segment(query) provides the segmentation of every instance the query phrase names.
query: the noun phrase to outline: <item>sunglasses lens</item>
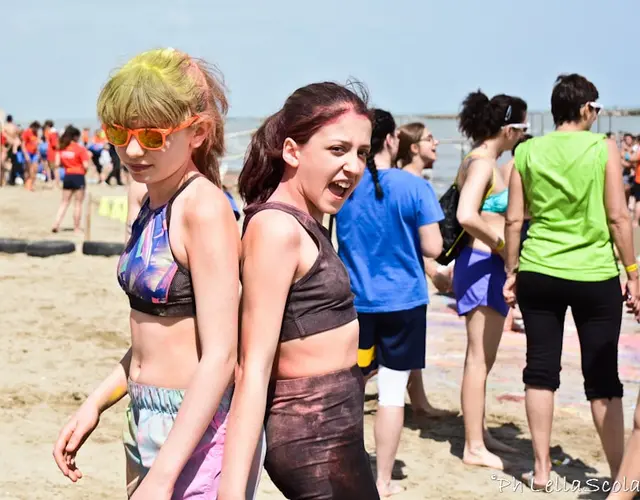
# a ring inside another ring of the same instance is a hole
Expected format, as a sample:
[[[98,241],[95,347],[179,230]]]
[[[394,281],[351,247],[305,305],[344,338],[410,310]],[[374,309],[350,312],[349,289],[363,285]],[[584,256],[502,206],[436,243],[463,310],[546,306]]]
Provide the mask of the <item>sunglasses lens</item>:
[[[142,146],[146,148],[153,149],[160,149],[163,145],[163,136],[161,132],[153,130],[144,130],[139,132],[138,138]]]
[[[108,142],[116,146],[122,146],[127,142],[128,134],[127,130],[118,128],[111,126],[107,126],[105,132]]]
[[[589,107],[597,114],[599,114],[602,108],[602,107],[595,104],[590,104]]]

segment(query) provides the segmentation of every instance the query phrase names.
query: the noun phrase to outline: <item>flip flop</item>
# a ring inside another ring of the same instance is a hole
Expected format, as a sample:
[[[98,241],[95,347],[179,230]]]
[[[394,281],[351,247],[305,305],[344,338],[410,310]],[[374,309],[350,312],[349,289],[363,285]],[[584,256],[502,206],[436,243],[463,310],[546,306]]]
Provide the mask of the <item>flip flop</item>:
[[[547,484],[540,485],[535,483],[534,470],[529,471],[529,472],[522,474],[521,478],[522,482],[528,486],[532,492],[539,492],[547,493],[551,492],[547,490]]]

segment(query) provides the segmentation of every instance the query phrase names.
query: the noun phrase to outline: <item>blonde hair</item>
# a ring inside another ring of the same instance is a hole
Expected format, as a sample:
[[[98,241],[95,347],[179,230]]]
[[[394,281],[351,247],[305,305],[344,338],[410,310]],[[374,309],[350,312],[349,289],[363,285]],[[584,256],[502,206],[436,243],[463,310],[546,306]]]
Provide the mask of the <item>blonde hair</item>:
[[[175,127],[191,116],[198,115],[201,121],[211,125],[208,136],[200,147],[193,152],[192,158],[198,170],[220,188],[219,156],[224,155],[224,117],[229,109],[223,82],[219,75],[203,61],[193,59],[185,53],[170,48],[152,50],[138,54],[113,74],[100,93],[97,104],[98,117],[104,123],[110,125],[116,124],[129,128],[145,126],[163,128]]]
[[[399,127],[398,134],[399,143],[397,157],[397,165],[401,168],[411,163],[414,155],[411,151],[411,146],[419,142],[426,126],[420,122],[413,122]]]

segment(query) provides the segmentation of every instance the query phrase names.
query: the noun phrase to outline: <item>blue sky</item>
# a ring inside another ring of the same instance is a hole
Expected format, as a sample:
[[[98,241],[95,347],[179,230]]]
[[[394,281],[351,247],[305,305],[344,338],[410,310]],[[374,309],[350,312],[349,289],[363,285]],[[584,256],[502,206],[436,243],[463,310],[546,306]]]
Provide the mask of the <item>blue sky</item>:
[[[547,110],[553,81],[560,72],[582,72],[595,83],[606,106],[640,106],[640,65],[637,61],[639,4],[628,0],[540,0],[524,2],[509,0],[324,0],[317,2],[297,0],[108,0],[64,0],[57,2],[11,2],[11,8],[2,8],[3,51],[0,60],[0,107],[20,121],[37,118],[95,118],[95,99],[110,71],[140,51],[161,46],[173,46],[216,64],[224,74],[231,104],[230,116],[263,116],[278,109],[288,94],[301,85],[320,80],[344,81],[351,76],[367,84],[373,104],[396,113],[456,113],[465,94],[479,87],[489,94],[505,92],[523,97],[531,110]]]

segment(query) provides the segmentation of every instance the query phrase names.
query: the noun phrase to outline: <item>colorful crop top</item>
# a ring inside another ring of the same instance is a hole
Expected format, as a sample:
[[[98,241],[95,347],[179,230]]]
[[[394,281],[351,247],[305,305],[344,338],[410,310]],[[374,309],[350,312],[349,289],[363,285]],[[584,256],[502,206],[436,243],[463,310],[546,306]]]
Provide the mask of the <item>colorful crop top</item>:
[[[308,214],[288,204],[277,202],[269,202],[247,207],[243,231],[244,233],[251,218],[257,213],[266,209],[276,209],[292,215],[306,230],[318,246],[318,257],[308,272],[291,286],[285,306],[280,335],[280,342],[306,337],[339,327],[356,319],[357,315],[354,305],[354,296],[351,290],[349,275],[344,265],[333,248],[328,230]]]
[[[183,184],[166,204],[154,209],[149,208],[149,200],[147,196],[132,227],[132,234],[119,260],[117,272],[118,282],[127,295],[132,309],[152,315],[172,317],[195,316],[195,300],[189,270],[177,262],[171,249],[169,238],[169,230],[172,204],[179,194],[195,179],[202,175],[194,175]]]

